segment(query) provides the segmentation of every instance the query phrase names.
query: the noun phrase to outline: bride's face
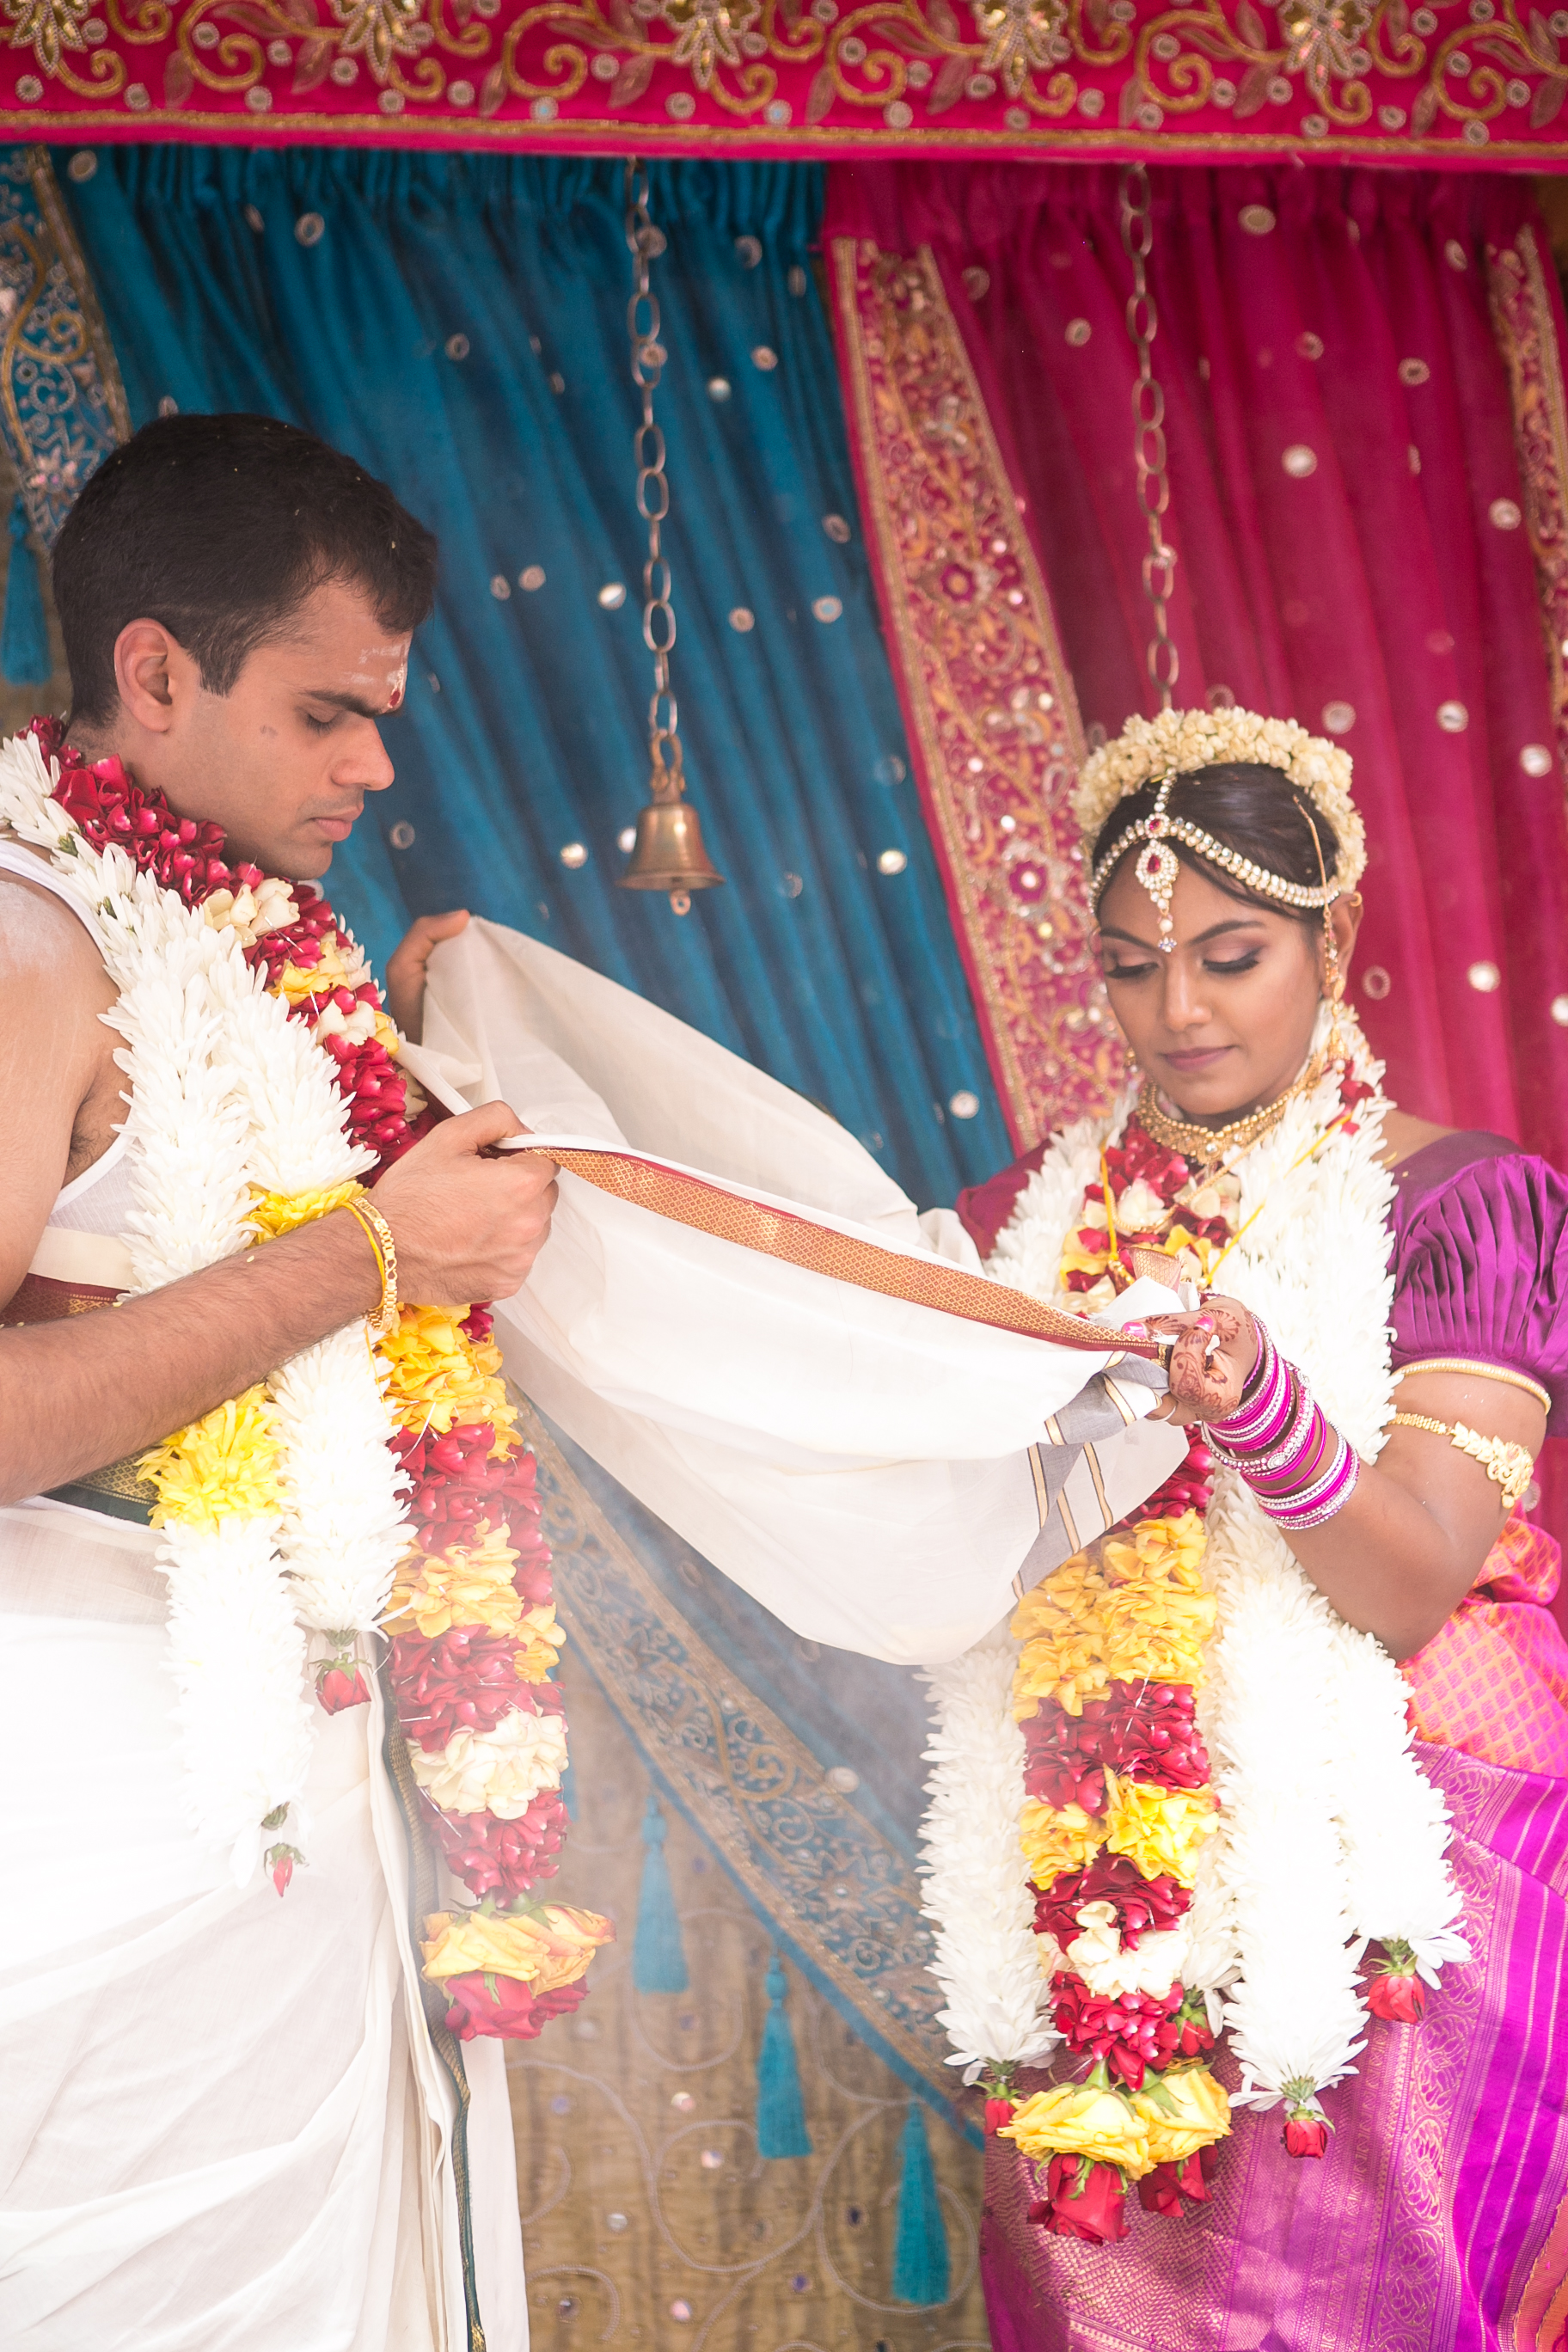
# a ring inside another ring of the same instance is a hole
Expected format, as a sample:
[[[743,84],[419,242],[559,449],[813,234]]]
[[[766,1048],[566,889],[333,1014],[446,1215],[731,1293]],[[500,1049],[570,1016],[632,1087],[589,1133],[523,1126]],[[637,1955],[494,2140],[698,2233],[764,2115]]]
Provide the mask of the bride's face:
[[[1323,933],[1316,919],[1310,925],[1237,899],[1183,863],[1170,904],[1176,945],[1170,955],[1158,950],[1158,909],[1137,879],[1131,854],[1121,864],[1100,904],[1100,951],[1112,1011],[1139,1066],[1185,1117],[1201,1121],[1222,1121],[1273,1101],[1290,1085],[1307,1057],[1323,984]],[[1342,971],[1347,971],[1358,918],[1354,905],[1341,901],[1332,911]]]

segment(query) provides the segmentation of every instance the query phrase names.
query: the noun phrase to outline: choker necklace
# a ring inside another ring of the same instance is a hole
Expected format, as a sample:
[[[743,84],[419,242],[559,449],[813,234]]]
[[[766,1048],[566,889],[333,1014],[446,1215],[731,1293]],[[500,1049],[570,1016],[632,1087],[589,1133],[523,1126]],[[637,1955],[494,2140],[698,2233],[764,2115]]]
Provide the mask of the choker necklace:
[[[1319,1084],[1332,1058],[1326,1050],[1311,1057],[1290,1086],[1273,1102],[1215,1129],[1173,1116],[1162,1108],[1153,1081],[1145,1078],[1135,1106],[1134,1118],[1153,1140],[1183,1155],[1205,1180],[1229,1153],[1248,1149],[1279,1124],[1291,1102]]]

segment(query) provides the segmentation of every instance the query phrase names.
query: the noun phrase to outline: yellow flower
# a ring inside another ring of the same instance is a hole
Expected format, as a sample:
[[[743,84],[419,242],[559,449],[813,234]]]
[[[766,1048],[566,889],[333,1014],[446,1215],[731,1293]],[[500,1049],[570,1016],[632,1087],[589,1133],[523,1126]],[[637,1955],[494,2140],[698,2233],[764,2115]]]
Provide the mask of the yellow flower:
[[[252,1202],[247,1220],[261,1241],[287,1233],[325,1215],[363,1194],[364,1187],[356,1181],[349,1181],[331,1187],[288,1195],[252,1187]]]
[[[490,1423],[500,1436],[516,1419],[500,1378],[500,1352],[491,1340],[476,1346],[458,1328],[470,1310],[467,1305],[439,1306],[406,1304],[400,1309],[399,1327],[378,1343],[377,1353],[390,1371],[386,1398],[395,1417],[406,1427],[446,1433],[454,1424]]]
[[[1209,1790],[1172,1790],[1126,1779],[1106,1771],[1108,1815],[1103,1836],[1110,1853],[1125,1854],[1146,1880],[1166,1874],[1189,1888],[1194,1884],[1197,1848],[1214,1830],[1216,1801]]]
[[[426,1916],[423,1974],[429,1982],[470,1973],[489,1973],[521,1979],[542,1993],[573,1983],[585,1972],[595,1949],[615,1938],[613,1923],[591,1912],[554,1904],[540,1906],[543,1916],[469,1912]]]
[[[277,1482],[278,1445],[265,1385],[259,1383],[217,1407],[141,1456],[140,1475],[156,1487],[159,1498],[151,1514],[153,1526],[174,1522],[211,1530],[226,1517],[251,1518],[267,1516],[279,1507]]]
[[[1071,1557],[1024,1599],[1011,1622],[1011,1633],[1025,1644],[1015,1675],[1012,1698],[1013,1715],[1021,1721],[1033,1714],[1041,1696],[1051,1699],[1075,1717],[1082,1712],[1082,1698],[1104,1688],[1109,1679],[1100,1632],[1100,1610],[1106,1594],[1106,1582],[1097,1561],[1087,1552]]]
[[[1091,2083],[1057,2084],[1033,2095],[1017,2108],[1010,2122],[1001,2126],[999,2136],[1012,2138],[1025,2156],[1042,2160],[1059,2153],[1077,2153],[1095,2161],[1119,2165],[1134,2179],[1152,2169],[1148,2124],[1121,2093]]]
[[[452,1546],[444,1556],[432,1557],[415,1549],[400,1562],[386,1614],[385,1630],[406,1633],[405,1619],[411,1619],[420,1633],[429,1639],[444,1633],[454,1624],[482,1624],[494,1633],[518,1635],[525,1623],[523,1604],[511,1581],[518,1556],[507,1544],[505,1525],[493,1530],[482,1520],[475,1530],[478,1540],[470,1546]],[[549,1642],[552,1635],[542,1627],[529,1634],[531,1649],[535,1639]],[[529,1620],[542,1613],[530,1610]]]
[[[1081,1868],[1105,1841],[1108,1826],[1074,1804],[1058,1811],[1033,1799],[1025,1800],[1018,1834],[1031,1881],[1047,1888],[1063,1873]]]
[[[1202,1680],[1201,1646],[1213,1630],[1216,1601],[1204,1588],[1200,1570],[1205,1541],[1202,1519],[1191,1510],[1173,1517],[1140,1521],[1129,1535],[1112,1536],[1067,1561],[1025,1599],[1012,1619],[1011,1633],[1024,1643],[1012,1687],[1014,1717],[1026,1720],[1043,1697],[1072,1715],[1081,1715],[1083,1701],[1115,1681],[1196,1684]]]
[[[1203,2147],[1230,2134],[1230,2111],[1227,2095],[1205,2066],[1197,2065],[1160,2074],[1146,2074],[1143,2087],[1133,2095],[1133,2105],[1148,2126],[1150,2162],[1179,2164]]]
[[[524,1611],[519,1629],[527,1643],[514,1654],[519,1679],[531,1683],[543,1681],[556,1665],[566,1637],[556,1619],[553,1602]]]
[[[355,991],[372,976],[358,947],[347,948],[354,961],[348,961],[342,935],[330,930],[320,939],[321,960],[310,969],[286,962],[267,992],[283,996],[291,1006],[311,996],[325,997],[341,986]]]

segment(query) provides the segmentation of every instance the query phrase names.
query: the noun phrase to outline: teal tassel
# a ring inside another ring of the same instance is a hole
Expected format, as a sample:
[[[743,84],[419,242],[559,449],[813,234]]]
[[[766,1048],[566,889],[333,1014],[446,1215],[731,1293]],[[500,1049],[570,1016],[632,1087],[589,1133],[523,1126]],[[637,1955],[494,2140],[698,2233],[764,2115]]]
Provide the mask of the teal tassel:
[[[28,520],[23,497],[17,493],[7,525],[12,544],[6,578],[4,617],[0,629],[0,670],[12,684],[42,683],[50,678],[52,665],[37,558],[30,541]]]
[[[646,1993],[681,1993],[689,1989],[689,1974],[664,1846],[667,1826],[655,1796],[650,1793],[641,1832],[646,1848],[633,1951],[633,1981],[636,1991]]]
[[[949,2249],[937,2192],[923,2112],[919,2102],[911,2102],[903,2131],[901,2147],[902,2168],[899,2198],[892,2288],[895,2299],[927,2306],[946,2303],[950,2289]]]
[[[765,2158],[790,2158],[813,2154],[813,2146],[805,2117],[795,2040],[784,2003],[786,1979],[776,1951],[772,1955],[764,1983],[770,1999],[758,2060],[757,2146],[760,2156]]]

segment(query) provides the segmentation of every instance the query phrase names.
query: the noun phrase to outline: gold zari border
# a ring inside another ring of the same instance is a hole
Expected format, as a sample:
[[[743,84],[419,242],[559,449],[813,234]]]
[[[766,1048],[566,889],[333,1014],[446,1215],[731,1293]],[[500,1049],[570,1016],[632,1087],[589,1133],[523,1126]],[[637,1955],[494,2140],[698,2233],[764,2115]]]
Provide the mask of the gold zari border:
[[[1157,1358],[1157,1343],[1131,1341],[1113,1328],[1068,1313],[941,1259],[906,1256],[623,1150],[541,1147],[525,1153],[552,1160],[601,1191],[686,1227],[856,1287],[994,1328],[1089,1352]]]

